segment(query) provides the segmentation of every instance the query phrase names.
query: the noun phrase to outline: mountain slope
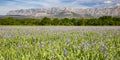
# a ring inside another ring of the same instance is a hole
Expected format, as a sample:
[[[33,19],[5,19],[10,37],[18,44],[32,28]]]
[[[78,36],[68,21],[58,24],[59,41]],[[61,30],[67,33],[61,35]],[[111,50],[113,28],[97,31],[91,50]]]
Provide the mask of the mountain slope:
[[[51,8],[47,8],[33,9],[28,9],[14,10],[8,12],[7,15],[18,15],[31,16],[36,18],[48,16],[46,17],[98,17],[106,15],[111,16],[120,16],[120,6],[116,6],[118,7],[108,8],[88,8],[84,9],[80,8],[65,8],[67,7],[59,8],[55,8],[57,7]]]

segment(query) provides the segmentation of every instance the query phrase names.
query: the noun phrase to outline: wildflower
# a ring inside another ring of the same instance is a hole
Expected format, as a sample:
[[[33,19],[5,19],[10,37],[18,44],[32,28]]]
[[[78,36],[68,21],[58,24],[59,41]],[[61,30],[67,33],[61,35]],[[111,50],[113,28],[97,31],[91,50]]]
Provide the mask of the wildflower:
[[[107,32],[104,32],[104,36],[108,35],[107,34]]]
[[[54,60],[55,58],[55,56],[51,56],[51,60]]]
[[[57,51],[57,49],[54,49],[55,54]]]
[[[88,50],[90,48],[90,44],[88,43],[87,42],[84,46],[84,50]]]
[[[27,48],[30,49],[30,45],[28,45]]]
[[[110,53],[106,53],[105,56],[106,60],[108,58],[109,54]]]
[[[94,40],[94,46],[98,45],[97,44],[96,40],[95,42]]]
[[[107,50],[107,48],[104,44],[101,48],[101,50],[102,52]]]
[[[67,48],[66,50],[64,47],[64,56],[67,56],[68,54]]]
[[[41,47],[44,48],[44,42],[40,42]]]
[[[99,44],[103,46],[104,44],[102,40],[100,40]]]
[[[35,35],[33,38],[34,43],[35,41],[36,43],[36,39],[37,39]]]
[[[67,46],[69,46],[71,41],[69,40],[66,41]]]
[[[81,44],[82,45],[86,44],[82,41]]]
[[[50,46],[52,49],[53,43],[52,41],[49,41]]]
[[[21,50],[21,45],[22,44],[18,43],[18,50]]]
[[[80,49],[82,46],[80,43],[78,47]]]
[[[82,41],[78,46],[78,48],[82,48],[85,43]]]
[[[90,40],[94,39],[92,38],[94,37],[90,36]]]
[[[76,49],[76,46],[74,45],[73,44],[73,48]]]

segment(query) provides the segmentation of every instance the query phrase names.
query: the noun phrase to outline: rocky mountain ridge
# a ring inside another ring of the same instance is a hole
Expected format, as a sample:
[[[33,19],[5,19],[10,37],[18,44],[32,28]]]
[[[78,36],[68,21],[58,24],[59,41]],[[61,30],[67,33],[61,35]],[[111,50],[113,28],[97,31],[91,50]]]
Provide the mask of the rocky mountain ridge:
[[[59,8],[60,7],[46,8],[32,9],[27,9],[13,10],[8,12],[7,15],[16,15],[31,16],[36,18],[45,17],[70,17],[68,18],[75,17],[89,17],[87,18],[92,17],[94,17],[107,16],[105,15],[110,16],[120,16],[120,6],[115,6],[117,7],[107,8],[88,8],[84,9],[80,8],[69,8],[65,7]]]

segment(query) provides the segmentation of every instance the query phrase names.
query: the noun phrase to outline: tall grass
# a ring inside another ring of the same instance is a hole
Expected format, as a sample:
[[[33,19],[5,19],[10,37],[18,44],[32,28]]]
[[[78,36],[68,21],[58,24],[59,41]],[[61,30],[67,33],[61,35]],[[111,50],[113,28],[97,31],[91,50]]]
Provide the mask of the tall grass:
[[[99,27],[14,27],[16,26],[12,27],[8,26],[10,27],[0,27],[0,60],[120,60],[120,28],[104,27],[105,28]]]

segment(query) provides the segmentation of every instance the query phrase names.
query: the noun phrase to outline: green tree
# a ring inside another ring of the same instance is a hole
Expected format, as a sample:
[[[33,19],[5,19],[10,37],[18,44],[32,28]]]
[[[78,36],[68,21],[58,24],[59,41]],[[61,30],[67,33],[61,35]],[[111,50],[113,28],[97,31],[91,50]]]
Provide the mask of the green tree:
[[[61,22],[58,18],[54,18],[52,21],[52,25],[60,25],[60,21]]]
[[[12,17],[7,17],[6,19],[5,17],[5,21],[4,24],[7,25],[15,25],[16,23],[16,19]]]
[[[82,19],[84,18],[80,19],[77,23],[78,26],[82,25],[83,26],[87,25],[86,24],[86,19]]]
[[[74,24],[69,20],[71,19],[65,18],[61,20],[61,22],[62,20],[61,25],[66,25],[69,26]]]
[[[46,17],[44,17],[41,21],[41,23],[39,24],[44,25],[51,25],[51,21],[52,22],[50,18]]]
[[[72,18],[71,21],[73,24],[73,25],[77,26],[78,19],[76,18]]]
[[[112,20],[112,16],[103,16],[99,18],[101,25],[109,25],[113,24]]]

